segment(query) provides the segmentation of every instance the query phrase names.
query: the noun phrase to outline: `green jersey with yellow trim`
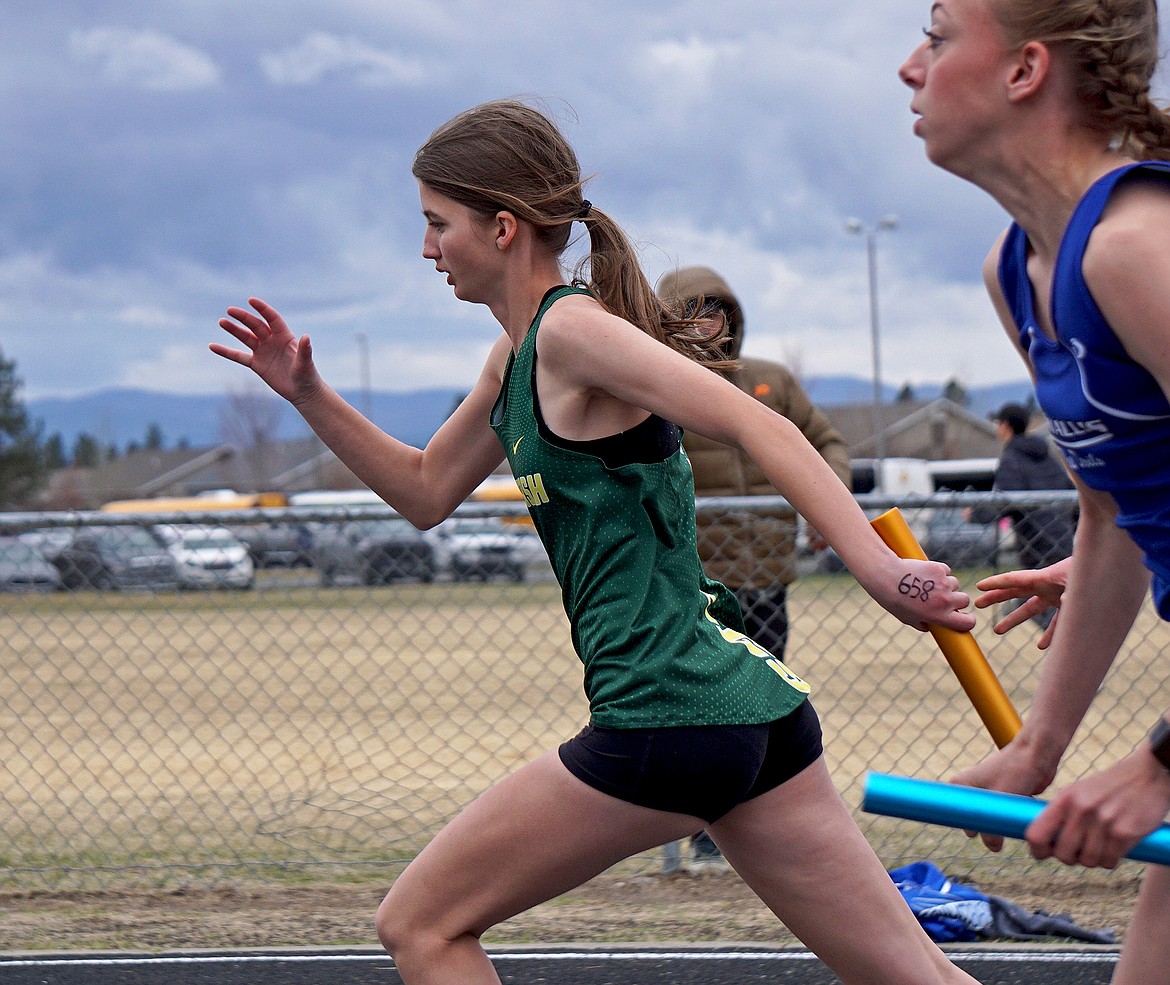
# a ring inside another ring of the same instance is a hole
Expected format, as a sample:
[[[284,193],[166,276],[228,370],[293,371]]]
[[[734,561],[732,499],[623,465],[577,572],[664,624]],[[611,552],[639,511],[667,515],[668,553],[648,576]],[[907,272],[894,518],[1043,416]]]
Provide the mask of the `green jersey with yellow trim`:
[[[581,449],[586,444],[557,438],[541,421],[535,385],[536,347],[540,321],[551,305],[569,293],[588,293],[574,286],[548,292],[519,351],[510,357],[491,419],[559,582],[575,649],[584,666],[584,684],[594,724],[619,728],[765,723],[788,714],[804,700],[810,688],[780,661],[745,636],[738,603],[730,590],[704,576],[697,550],[693,477],[676,428],[663,422],[675,439],[670,453],[616,465]]]

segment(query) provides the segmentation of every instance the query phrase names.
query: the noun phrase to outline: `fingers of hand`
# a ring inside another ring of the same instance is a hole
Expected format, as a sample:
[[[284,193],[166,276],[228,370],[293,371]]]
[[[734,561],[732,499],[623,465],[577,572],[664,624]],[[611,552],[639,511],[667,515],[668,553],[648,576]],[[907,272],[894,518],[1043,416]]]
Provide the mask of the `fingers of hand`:
[[[1018,626],[1026,622],[1030,618],[1030,614],[1024,613],[1023,606],[1014,610],[996,623],[993,628],[994,633],[1001,635]]]
[[[235,321],[229,318],[221,318],[218,323],[220,327],[250,349],[255,349],[258,343],[257,338],[254,332]]]
[[[1004,845],[1004,841],[1003,837],[984,834],[979,834],[975,832],[966,832],[969,837],[973,838],[978,834],[986,848],[991,851],[997,853],[1001,851]]]
[[[1041,860],[1053,857],[1068,865],[1113,869],[1119,864],[1128,848],[1138,840],[1141,832],[1131,830],[1116,817],[1116,813],[1095,803],[1081,804],[1067,795],[1059,795],[1026,830],[1025,835],[1034,857]]]
[[[250,367],[252,360],[252,353],[229,348],[217,343],[211,343],[208,348],[214,353],[222,357],[240,364],[246,367]]]
[[[1050,623],[1047,629],[1045,630],[1037,644],[1038,649],[1044,650],[1048,648],[1053,638],[1059,616],[1057,614]]]
[[[266,323],[274,331],[280,331],[285,330],[287,326],[283,318],[276,309],[261,299],[253,297],[249,299],[249,304],[259,313]]]
[[[225,329],[242,341],[243,337],[240,332],[246,332],[255,340],[267,339],[273,332],[266,321],[252,312],[241,308],[227,308],[228,318],[220,318],[220,328]]]

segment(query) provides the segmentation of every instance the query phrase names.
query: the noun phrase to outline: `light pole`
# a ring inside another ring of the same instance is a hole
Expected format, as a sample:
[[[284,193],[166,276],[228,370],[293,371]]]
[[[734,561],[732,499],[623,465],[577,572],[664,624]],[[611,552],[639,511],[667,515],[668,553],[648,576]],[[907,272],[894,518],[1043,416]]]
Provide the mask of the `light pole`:
[[[359,362],[360,384],[362,399],[362,413],[368,420],[371,416],[372,410],[368,337],[365,332],[360,331],[355,333],[359,351]]]
[[[897,216],[885,215],[873,226],[868,226],[855,217],[846,220],[845,227],[848,232],[865,236],[866,242],[872,354],[873,420],[876,465],[874,471],[875,483],[874,492],[883,492],[882,473],[882,464],[885,457],[885,443],[881,409],[882,404],[881,383],[880,338],[876,253],[876,238],[879,231],[892,231],[898,227]]]

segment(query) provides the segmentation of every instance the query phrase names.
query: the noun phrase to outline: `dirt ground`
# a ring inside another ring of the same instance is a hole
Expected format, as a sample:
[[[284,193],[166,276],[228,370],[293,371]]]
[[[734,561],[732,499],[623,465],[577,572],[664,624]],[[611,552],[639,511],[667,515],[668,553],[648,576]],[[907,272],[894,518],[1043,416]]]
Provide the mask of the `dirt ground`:
[[[372,918],[387,882],[264,883],[84,892],[19,888],[29,872],[133,869],[145,858],[210,866],[223,859],[276,864],[287,858],[408,858],[476,792],[577,729],[586,714],[558,596],[552,586],[431,586],[359,591],[258,592],[245,599],[100,599],[104,607],[35,600],[0,616],[0,828],[8,840],[1,861],[9,877],[0,890],[0,950],[377,945]],[[989,752],[991,743],[931,641],[864,607],[851,581],[807,578],[798,583],[800,619],[792,647],[815,686],[831,771],[848,804],[858,804],[867,769],[942,779]],[[491,931],[489,944],[750,941],[791,944],[791,938],[732,872],[666,878],[645,869],[632,875],[608,874]],[[1154,616],[1148,613],[1066,761],[1068,776],[1082,775],[1113,748],[1133,748],[1153,714],[1148,676],[1161,654]],[[1112,876],[1018,873],[1009,860],[983,889],[1029,908],[1069,914],[1082,927],[1124,930],[1137,890],[1138,867]],[[945,865],[962,836],[884,819],[867,819],[865,831],[881,858],[933,859],[962,881],[967,877]],[[990,657],[1010,695],[1030,695],[1037,665],[1031,643],[998,640],[982,634]]]
[[[180,948],[378,946],[372,919],[385,888],[374,884],[277,886],[257,884],[203,889],[80,893],[0,893],[0,951],[117,949],[156,950]],[[575,891],[521,915],[494,929],[484,940],[490,945],[641,942],[755,942],[782,946],[796,941],[731,871],[706,867],[692,874],[603,875]],[[1001,877],[994,886],[980,887],[1029,909],[1070,914],[1082,928],[1112,928],[1121,940],[1139,884],[1135,874],[1049,880],[1038,896],[1034,877],[1016,884]]]

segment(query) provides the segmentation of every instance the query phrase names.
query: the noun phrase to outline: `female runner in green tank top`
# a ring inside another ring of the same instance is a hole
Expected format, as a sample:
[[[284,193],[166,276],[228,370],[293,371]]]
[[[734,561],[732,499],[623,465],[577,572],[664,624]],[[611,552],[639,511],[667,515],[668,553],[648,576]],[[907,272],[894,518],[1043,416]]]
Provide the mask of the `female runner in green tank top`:
[[[423,251],[461,300],[486,305],[503,328],[471,393],[421,451],[382,433],[326,385],[315,368],[308,336],[296,337],[276,310],[255,297],[219,322],[244,348],[212,344],[211,351],[250,368],[295,406],[320,437],[365,483],[421,529],[447,518],[507,456],[556,571],[583,671],[592,718],[582,732],[487,790],[445,827],[396,880],[377,914],[377,931],[406,983],[499,983],[479,938],[489,927],[589,880],[618,861],[706,827],[731,864],[768,906],[848,985],[934,985],[975,981],[951,964],[921,929],[835,790],[820,753],[820,733],[804,681],[744,636],[734,595],[703,576],[695,543],[693,481],[678,435],[681,427],[741,448],[835,549],[868,592],[899,619],[921,630],[929,623],[969,630],[968,599],[944,565],[899,559],[881,542],[848,491],[793,425],[715,373],[722,339],[713,322],[671,311],[655,296],[619,226],[582,198],[583,180],[573,151],[547,116],[517,101],[496,101],[462,113],[432,133],[413,162],[426,224]],[[570,286],[559,262],[578,220],[588,232],[591,252]]]

